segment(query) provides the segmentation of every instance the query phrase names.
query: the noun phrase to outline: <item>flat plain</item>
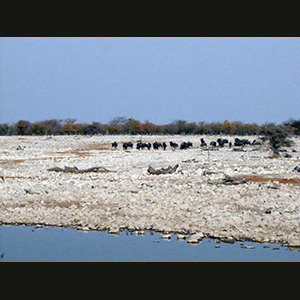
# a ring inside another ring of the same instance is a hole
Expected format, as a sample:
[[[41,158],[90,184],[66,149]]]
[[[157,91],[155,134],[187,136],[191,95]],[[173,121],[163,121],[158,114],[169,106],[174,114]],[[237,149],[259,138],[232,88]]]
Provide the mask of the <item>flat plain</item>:
[[[226,138],[233,143],[236,136],[201,136],[165,135],[161,136],[96,135],[88,136],[0,136],[0,224],[23,224],[41,226],[63,226],[85,230],[106,230],[115,234],[122,230],[136,231],[141,234],[146,230],[161,232],[167,238],[169,233],[175,233],[181,240],[186,238],[189,243],[197,243],[205,237],[210,237],[229,242],[237,240],[246,240],[268,243],[278,243],[294,247],[300,247],[300,174],[294,167],[300,167],[300,139],[293,136],[294,145],[281,154],[279,158],[274,158],[266,144],[240,147],[201,147],[200,138],[204,138],[207,144],[220,138]],[[166,142],[167,149],[136,150],[136,144],[140,141],[147,143]],[[149,166],[155,169],[173,167],[178,164],[178,168],[171,174],[151,175],[148,171]],[[189,141],[194,145],[188,149],[170,148],[170,140],[178,144]],[[122,142],[132,142],[134,146],[124,151]],[[254,136],[244,136],[238,138],[253,140],[259,138]],[[113,149],[112,144],[115,140],[118,144],[117,149]],[[90,172],[78,172],[81,170],[90,170]]]

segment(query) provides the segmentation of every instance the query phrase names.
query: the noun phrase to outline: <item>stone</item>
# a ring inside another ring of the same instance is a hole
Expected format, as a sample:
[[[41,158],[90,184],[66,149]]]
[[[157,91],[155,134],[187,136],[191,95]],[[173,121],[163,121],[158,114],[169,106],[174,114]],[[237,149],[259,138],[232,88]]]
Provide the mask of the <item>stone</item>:
[[[235,241],[235,240],[232,236],[229,236],[221,238],[221,241],[225,243],[229,243],[233,244]]]
[[[235,152],[226,147],[210,152],[209,161],[206,153],[201,150],[198,136],[189,136],[195,147],[186,151],[172,150],[168,148],[164,151],[138,151],[134,148],[131,152],[89,149],[92,141],[103,145],[116,139],[118,143],[126,140],[136,142],[137,136],[124,136],[95,135],[91,137],[81,136],[53,136],[46,144],[41,137],[27,136],[22,137],[22,145],[26,146],[26,151],[13,151],[20,143],[17,136],[0,137],[0,222],[5,223],[62,225],[87,230],[109,230],[116,232],[127,229],[130,231],[149,230],[158,232],[180,234],[186,239],[200,231],[206,236],[221,240],[227,237],[227,241],[243,240],[297,245],[300,230],[299,215],[300,174],[298,170],[299,154],[290,159],[281,157],[275,161],[266,158],[266,148],[261,148],[257,158],[249,152],[250,146],[244,149],[248,152]],[[149,175],[147,169],[149,165],[158,170],[177,165],[181,166],[173,174],[157,175]],[[158,138],[167,141],[173,139],[184,140],[185,136],[156,136],[146,135],[142,137],[145,141],[153,142]],[[295,139],[295,149],[300,150],[300,139]],[[99,167],[89,168],[102,165],[114,171],[107,172]],[[46,170],[55,166],[62,168],[53,168],[53,173]],[[216,137],[208,136],[208,143]],[[189,244],[196,244],[191,237]],[[114,230],[113,223],[118,228]],[[180,240],[180,236],[174,238]]]
[[[176,172],[176,171],[179,166],[177,163],[174,167],[169,166],[166,168],[154,169],[153,167],[149,166],[147,170],[148,173],[154,175],[167,174],[171,174],[175,172]]]
[[[161,236],[161,239],[167,239],[165,240],[171,239],[171,234],[165,234]]]
[[[177,239],[180,240],[184,240],[188,237],[185,235],[181,234],[177,234]]]
[[[109,228],[108,232],[111,234],[118,234],[119,232],[119,227],[116,225],[114,224]]]
[[[187,241],[187,242],[192,244],[196,244],[202,241],[202,240],[204,236],[202,232],[201,232],[194,234],[190,236],[190,237]]]
[[[295,239],[297,240],[293,240],[288,243],[288,246],[291,247],[300,247],[300,239]]]
[[[244,245],[246,246],[242,246],[241,248],[248,249],[255,249],[255,247],[254,246]]]

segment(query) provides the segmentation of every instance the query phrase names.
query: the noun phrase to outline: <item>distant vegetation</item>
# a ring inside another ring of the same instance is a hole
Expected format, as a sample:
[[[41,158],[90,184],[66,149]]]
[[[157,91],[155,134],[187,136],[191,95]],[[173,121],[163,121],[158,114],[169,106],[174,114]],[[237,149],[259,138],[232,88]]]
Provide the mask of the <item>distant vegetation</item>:
[[[256,135],[265,134],[270,129],[274,130],[274,128],[289,135],[291,134],[300,135],[300,120],[290,119],[282,124],[276,125],[273,123],[267,123],[259,126],[255,123],[248,124],[237,121],[231,122],[227,120],[223,122],[215,122],[207,123],[203,121],[199,122],[188,122],[184,120],[176,120],[169,124],[163,125],[157,125],[147,121],[143,123],[135,119],[122,117],[115,117],[107,124],[103,124],[99,122],[94,122],[90,124],[82,123],[76,123],[76,119],[64,119],[62,120],[54,119],[36,122],[32,123],[24,120],[20,120],[13,124],[0,124],[0,135],[84,135],[107,134],[130,134],[134,135],[141,134],[145,135],[150,134],[156,134],[160,135],[169,134],[180,135],[178,134],[197,135],[203,135],[207,134],[216,135],[222,134],[227,135]]]
[[[263,140],[267,140],[271,149],[275,155],[279,156],[280,154],[279,152],[281,148],[286,146],[289,147],[293,145],[293,141],[289,139],[288,138],[288,133],[281,128],[274,126],[270,126],[262,129],[261,133],[263,136]]]

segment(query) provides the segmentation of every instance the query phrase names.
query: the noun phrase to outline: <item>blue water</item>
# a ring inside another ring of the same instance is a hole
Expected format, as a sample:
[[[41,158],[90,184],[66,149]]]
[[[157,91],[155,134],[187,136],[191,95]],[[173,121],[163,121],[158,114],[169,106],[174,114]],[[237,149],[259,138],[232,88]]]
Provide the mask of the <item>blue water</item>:
[[[300,262],[300,252],[292,251],[288,248],[283,246],[272,244],[267,245],[248,242],[235,242],[234,244],[222,243],[217,243],[211,239],[206,238],[199,244],[192,246],[185,241],[178,241],[176,236],[172,236],[170,240],[165,240],[157,233],[147,233],[137,236],[128,232],[121,232],[119,236],[111,235],[106,232],[91,231],[87,233],[68,228],[45,227],[37,229],[31,226],[6,226],[2,225],[0,228],[0,262]],[[245,246],[251,246],[255,249],[246,249]]]

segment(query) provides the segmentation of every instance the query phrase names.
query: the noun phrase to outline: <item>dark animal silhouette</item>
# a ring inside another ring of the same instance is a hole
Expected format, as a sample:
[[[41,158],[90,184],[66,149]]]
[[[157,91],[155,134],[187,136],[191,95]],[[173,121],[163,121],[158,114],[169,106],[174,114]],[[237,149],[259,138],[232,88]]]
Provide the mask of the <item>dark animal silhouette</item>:
[[[180,146],[180,149],[188,149],[188,148],[193,146],[191,142],[189,141],[187,142],[182,142]]]
[[[126,150],[129,148],[133,148],[133,144],[130,142],[126,142],[128,143],[123,143],[123,149]]]
[[[137,145],[137,147],[136,147],[138,150],[146,148],[147,148],[149,151],[151,147],[151,143],[146,143],[138,142]]]
[[[159,150],[158,149],[160,148],[158,147],[163,147],[163,145],[162,144],[158,142],[154,142],[153,145],[153,149]]]
[[[207,145],[204,139],[202,137],[201,139],[201,147],[206,147]]]
[[[217,144],[218,143],[220,147],[224,147],[224,145],[228,143],[228,139],[226,139],[218,138],[217,140]]]
[[[224,142],[223,139],[219,138],[218,137],[217,142],[221,148],[222,147],[224,146]]]
[[[245,144],[242,142],[243,141],[238,138],[235,138],[234,146],[242,146]]]
[[[252,145],[261,145],[262,144],[259,140],[258,142],[255,138],[255,140],[253,140]]]
[[[171,141],[170,142],[170,146],[175,149],[176,148],[178,147],[178,144]]]
[[[247,139],[242,139],[242,140],[238,138],[235,138],[234,146],[243,146],[247,144],[251,145],[251,142]]]

